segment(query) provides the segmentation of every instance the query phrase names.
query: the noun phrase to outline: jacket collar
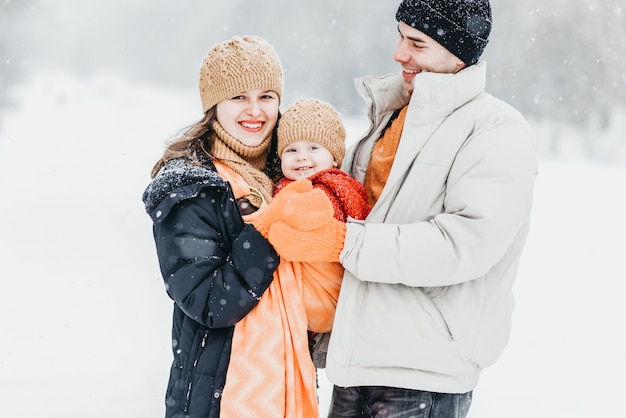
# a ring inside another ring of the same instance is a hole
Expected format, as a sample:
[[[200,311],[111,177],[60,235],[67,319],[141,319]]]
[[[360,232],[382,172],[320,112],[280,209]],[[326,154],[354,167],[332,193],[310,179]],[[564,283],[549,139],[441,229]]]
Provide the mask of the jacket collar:
[[[481,61],[476,64],[468,67],[455,74],[421,73],[415,77],[413,94],[409,97],[403,89],[403,80],[401,74],[395,74],[379,77],[367,76],[354,80],[357,90],[365,100],[370,118],[376,124],[384,115],[405,105],[410,102],[409,112],[407,118],[426,121],[446,116],[484,91],[486,84],[486,61]]]

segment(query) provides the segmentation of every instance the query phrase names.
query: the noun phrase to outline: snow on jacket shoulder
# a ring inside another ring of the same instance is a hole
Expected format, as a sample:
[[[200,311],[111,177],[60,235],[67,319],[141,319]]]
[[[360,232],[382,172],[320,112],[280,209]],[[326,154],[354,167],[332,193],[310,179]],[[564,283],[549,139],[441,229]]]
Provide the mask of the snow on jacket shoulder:
[[[187,315],[208,327],[223,327],[233,325],[255,305],[262,292],[267,288],[278,262],[278,258],[271,245],[250,225],[244,223],[237,208],[228,183],[222,180],[214,170],[190,165],[180,160],[172,160],[162,169],[147,190],[144,199],[154,221],[154,234],[161,271],[169,294]]]
[[[364,223],[349,222],[341,261],[346,270],[341,290],[328,354],[327,375],[333,383],[342,386],[381,385],[450,393],[467,392],[475,387],[481,370],[495,361],[508,341],[513,304],[512,287],[528,229],[536,169],[536,154],[534,138],[523,117],[511,107],[484,92],[486,73],[485,63],[481,62],[456,74],[422,73],[415,78],[414,91],[410,98],[402,94],[402,78],[398,75],[360,79],[357,87],[368,103],[372,122],[371,131],[348,151],[343,168],[363,182],[373,146],[394,110],[409,104],[403,132],[390,175],[380,197]]]
[[[174,357],[166,398],[167,416],[219,417],[219,403],[229,359],[233,326],[253,308],[269,285],[280,260],[269,242],[250,225],[243,223],[228,183],[219,176],[210,161],[201,167],[192,165],[183,159],[174,159],[166,163],[144,192],[143,199],[148,213],[154,221],[153,230],[159,264],[167,292],[175,303],[172,333],[172,345]]]

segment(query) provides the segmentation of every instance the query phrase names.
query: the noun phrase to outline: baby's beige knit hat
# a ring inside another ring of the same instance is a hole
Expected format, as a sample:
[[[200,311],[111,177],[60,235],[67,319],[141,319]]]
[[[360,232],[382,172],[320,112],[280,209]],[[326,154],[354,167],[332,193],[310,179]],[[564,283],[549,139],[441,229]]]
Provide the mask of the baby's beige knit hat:
[[[231,98],[238,93],[256,89],[269,90],[276,92],[280,100],[283,87],[283,71],[278,55],[273,47],[264,39],[254,36],[248,36],[236,37],[216,45],[210,50],[201,67],[199,85],[202,104],[204,113],[221,101]]]
[[[338,112],[328,103],[315,99],[299,98],[296,102],[287,108],[280,118],[277,132],[278,138],[278,155],[280,156],[287,145],[299,141],[309,141],[318,143],[325,147],[333,156],[340,167],[346,152],[345,143],[346,133]]]

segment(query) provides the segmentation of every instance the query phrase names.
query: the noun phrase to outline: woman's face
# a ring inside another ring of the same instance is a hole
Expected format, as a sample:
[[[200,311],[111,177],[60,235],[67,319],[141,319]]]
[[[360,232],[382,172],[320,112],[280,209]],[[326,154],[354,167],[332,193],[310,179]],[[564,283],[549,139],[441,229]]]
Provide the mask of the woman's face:
[[[279,107],[279,99],[277,93],[269,90],[249,90],[238,94],[217,104],[216,109],[216,117],[221,126],[230,134],[246,146],[257,146],[269,135],[274,128],[278,119]]]

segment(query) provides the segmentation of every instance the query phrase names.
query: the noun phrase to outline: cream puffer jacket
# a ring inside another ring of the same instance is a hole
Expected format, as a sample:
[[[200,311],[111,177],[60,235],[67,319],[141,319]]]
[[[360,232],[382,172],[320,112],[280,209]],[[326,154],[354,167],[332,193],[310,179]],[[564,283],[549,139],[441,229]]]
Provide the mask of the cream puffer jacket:
[[[389,386],[448,393],[463,393],[475,388],[482,369],[496,361],[509,339],[514,301],[512,289],[529,226],[537,161],[534,136],[521,114],[505,103],[485,93],[486,63],[480,62],[455,74],[420,73],[416,78],[401,139],[389,178],[379,199],[364,222],[349,221],[341,259],[345,272],[329,346],[326,374],[330,381],[339,386]],[[363,182],[373,146],[394,110],[403,107],[410,98],[403,93],[401,75],[357,79],[357,88],[369,106],[372,129],[348,151],[342,168]]]

